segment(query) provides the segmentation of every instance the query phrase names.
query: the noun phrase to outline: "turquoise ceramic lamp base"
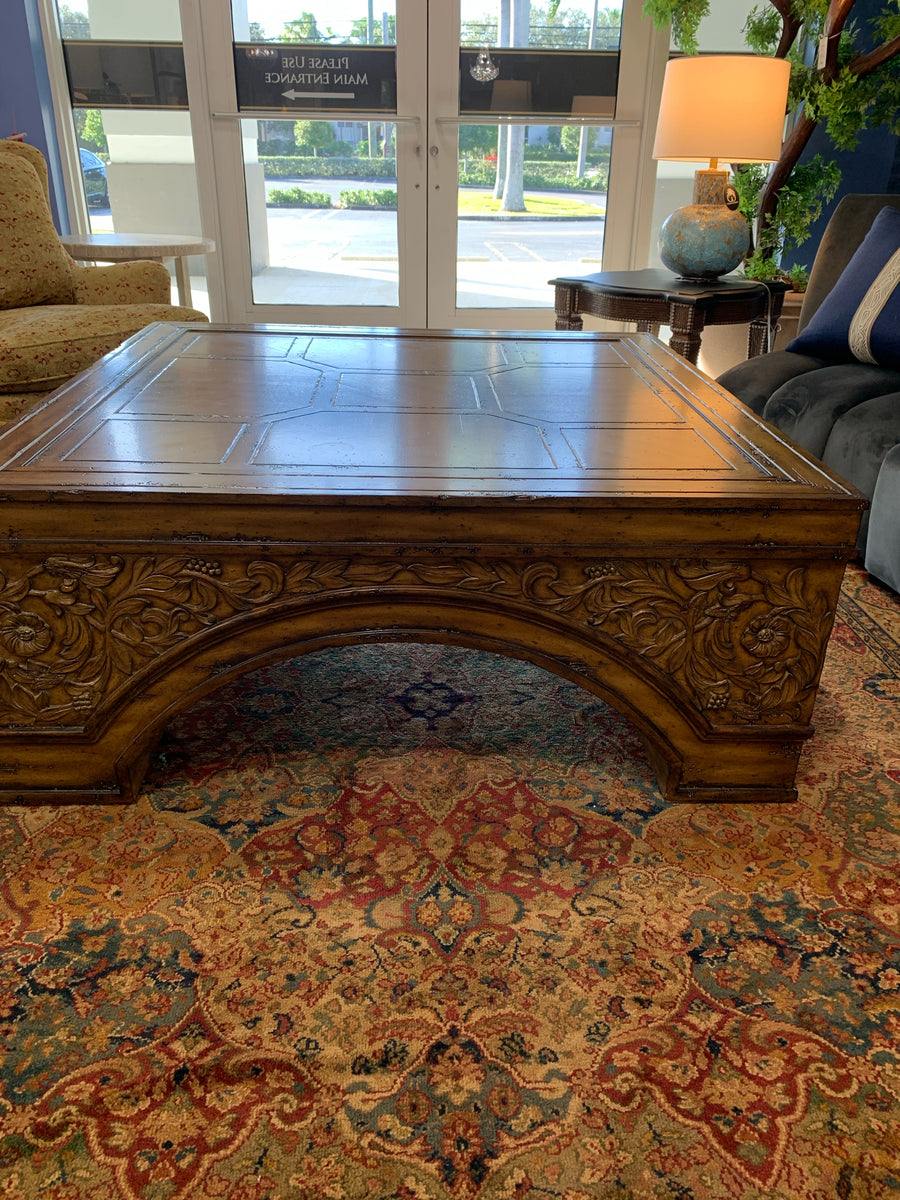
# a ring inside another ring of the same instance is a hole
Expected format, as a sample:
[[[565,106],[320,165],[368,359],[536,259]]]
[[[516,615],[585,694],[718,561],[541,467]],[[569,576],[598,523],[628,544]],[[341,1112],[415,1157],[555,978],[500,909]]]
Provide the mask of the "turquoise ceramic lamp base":
[[[697,171],[695,178],[694,202],[673,212],[664,222],[659,232],[659,256],[664,265],[682,279],[699,282],[709,282],[735,269],[746,255],[750,244],[749,226],[743,216],[729,205],[736,202],[733,189],[728,186],[728,171]]]

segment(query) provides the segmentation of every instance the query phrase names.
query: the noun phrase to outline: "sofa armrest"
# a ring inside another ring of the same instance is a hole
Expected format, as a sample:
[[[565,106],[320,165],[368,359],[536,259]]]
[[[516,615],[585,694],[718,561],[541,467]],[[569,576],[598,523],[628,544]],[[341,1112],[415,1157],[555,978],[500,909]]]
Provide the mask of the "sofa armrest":
[[[75,298],[75,303],[93,305],[147,303],[171,304],[171,281],[168,270],[162,263],[147,261],[132,261],[100,266],[75,264],[72,273]]]

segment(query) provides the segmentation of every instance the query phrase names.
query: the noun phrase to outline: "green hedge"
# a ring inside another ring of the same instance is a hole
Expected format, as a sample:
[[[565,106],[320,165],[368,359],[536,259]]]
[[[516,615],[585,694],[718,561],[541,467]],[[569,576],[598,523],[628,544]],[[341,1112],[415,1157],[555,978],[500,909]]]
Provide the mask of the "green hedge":
[[[393,189],[352,189],[339,192],[338,207],[348,209],[360,208],[371,209],[397,209],[397,191]],[[267,204],[276,207],[331,208],[333,202],[327,193],[306,191],[298,187],[284,189],[274,188],[268,193]]]
[[[321,157],[278,156],[260,158],[266,179],[303,178],[319,178],[371,180],[384,179],[396,180],[396,160],[392,158],[344,157],[327,158]],[[525,159],[524,186],[532,190],[567,190],[606,191],[608,186],[608,163],[590,164],[585,175],[580,180],[577,176],[575,163],[542,162]],[[459,180],[460,185],[494,187],[496,172],[496,165],[470,156],[465,170],[461,158]]]
[[[342,190],[339,195],[339,207],[344,208],[374,208],[397,209],[397,191],[393,189],[374,190],[370,189]]]
[[[266,179],[302,178],[323,178],[396,179],[396,160],[392,158],[387,159],[349,156],[331,158],[317,157],[284,156],[274,157],[261,156],[259,160],[264,169]]]
[[[267,199],[267,205],[281,207],[331,208],[331,197],[325,192],[307,192],[297,187],[284,189],[272,189],[269,193]]]
[[[606,191],[608,184],[608,168],[591,168],[581,179],[577,177],[575,164],[540,163],[525,161],[523,184],[529,190],[571,190]],[[497,169],[493,163],[470,163],[468,170],[460,171],[459,185],[494,187]]]

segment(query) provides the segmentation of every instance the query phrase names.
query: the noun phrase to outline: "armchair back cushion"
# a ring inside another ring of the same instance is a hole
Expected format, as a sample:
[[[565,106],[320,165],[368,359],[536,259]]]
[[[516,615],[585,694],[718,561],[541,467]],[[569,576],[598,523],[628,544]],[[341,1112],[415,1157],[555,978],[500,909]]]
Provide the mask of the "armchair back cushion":
[[[6,154],[0,174],[0,309],[4,310],[48,303],[68,304],[74,301],[72,261],[60,243],[40,180],[32,164],[24,158]]]

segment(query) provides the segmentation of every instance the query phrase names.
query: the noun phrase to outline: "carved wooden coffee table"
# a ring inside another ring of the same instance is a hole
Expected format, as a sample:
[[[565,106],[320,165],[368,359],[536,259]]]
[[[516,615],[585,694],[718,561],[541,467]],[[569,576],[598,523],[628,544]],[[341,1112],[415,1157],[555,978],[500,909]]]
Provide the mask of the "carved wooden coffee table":
[[[864,499],[786,442],[651,335],[423,333],[278,327],[155,325],[140,333],[0,435],[3,553],[0,568],[0,798],[8,802],[127,801],[135,798],[155,738],[174,713],[241,672],[283,657],[359,641],[405,640],[458,643],[530,660],[586,687],[628,715],[645,735],[667,799],[777,801],[792,800],[798,755],[806,737],[845,562],[851,556]]]

